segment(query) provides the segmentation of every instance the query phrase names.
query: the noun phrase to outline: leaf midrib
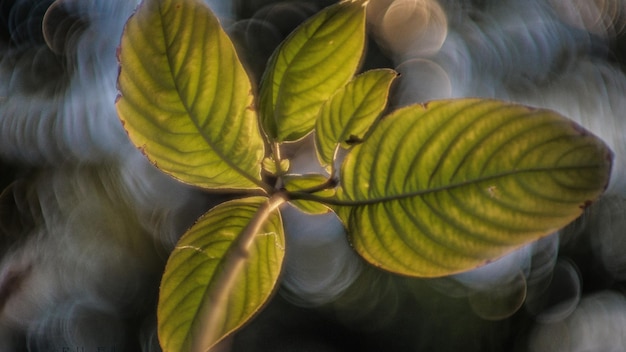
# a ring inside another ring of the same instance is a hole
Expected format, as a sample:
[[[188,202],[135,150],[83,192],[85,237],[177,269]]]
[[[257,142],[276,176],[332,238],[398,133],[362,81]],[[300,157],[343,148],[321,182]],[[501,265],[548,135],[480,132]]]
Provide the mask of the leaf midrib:
[[[566,171],[586,169],[603,168],[604,164],[597,165],[575,166],[549,167],[532,168],[521,170],[514,170],[477,178],[470,180],[450,184],[433,188],[420,190],[398,195],[389,196],[360,200],[329,198],[324,198],[316,196],[307,197],[330,205],[347,206],[363,206],[386,202],[402,200],[409,198],[422,196],[438,192],[446,191],[474,184],[481,183],[500,178],[528,173],[543,172]],[[302,194],[294,194],[297,198]]]
[[[163,35],[163,43],[166,50],[166,58],[173,84],[182,106],[184,106],[187,115],[192,123],[196,128],[202,138],[218,157],[228,165],[232,169],[244,177],[258,187],[265,190],[267,187],[262,181],[257,179],[239,167],[226,156],[210,139],[193,116],[194,116],[191,112],[185,101],[181,95],[181,91],[173,71],[173,64],[174,60],[171,56],[171,47],[168,43],[168,39],[170,39],[163,23],[163,11],[162,4],[159,2],[159,18],[161,22],[161,27]],[[220,33],[217,34],[218,42]],[[236,52],[235,57],[237,58]]]
[[[293,82],[285,80],[284,76],[288,76],[288,72],[292,72],[293,66],[293,62],[298,60],[304,53],[304,49],[314,36],[325,29],[325,24],[327,23],[337,16],[339,14],[336,12],[325,18],[323,22],[316,27],[309,36],[297,49],[297,50],[290,60],[283,57],[283,60],[288,63],[280,76],[280,81],[272,83],[276,86],[272,88],[277,90],[275,96],[272,96],[273,114],[273,119],[276,125],[281,122],[276,114],[276,107],[285,90],[286,90],[285,86],[290,84]],[[315,101],[306,106],[302,107],[297,111],[291,113],[295,116],[297,112],[308,109],[312,106],[317,105],[321,102],[319,101]],[[283,48],[286,44],[278,46],[277,56],[274,64],[277,65],[280,58],[278,54],[282,54]],[[339,47],[351,39],[352,35],[346,35],[338,47]],[[296,35],[295,31],[285,39],[284,43],[288,43],[289,40]],[[346,22],[353,20],[352,16],[346,19]],[[290,131],[285,139],[286,139],[294,133]],[[295,124],[298,126],[291,128],[293,130],[300,126],[300,124]],[[303,26],[310,24],[311,23],[304,22]],[[310,87],[306,90],[314,89],[316,87]],[[272,73],[272,80],[276,79]],[[278,126],[276,130],[281,130]]]

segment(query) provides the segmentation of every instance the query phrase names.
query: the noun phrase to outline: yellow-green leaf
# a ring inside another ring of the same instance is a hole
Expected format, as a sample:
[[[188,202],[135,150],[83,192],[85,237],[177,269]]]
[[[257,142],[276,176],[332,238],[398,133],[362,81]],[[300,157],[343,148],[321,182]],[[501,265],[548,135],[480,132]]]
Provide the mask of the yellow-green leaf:
[[[118,81],[120,96],[116,105],[121,120],[131,140],[160,169],[185,182],[210,189],[217,188],[248,189],[260,188],[261,161],[264,155],[264,146],[253,104],[250,81],[238,58],[232,43],[204,2],[200,0],[145,0],[128,22],[124,31],[118,55],[121,67]]]
[[[316,145],[319,159],[325,165],[332,165],[337,147],[340,146],[346,149],[363,140],[366,134],[382,112],[386,105],[390,85],[397,76],[395,71],[388,69],[380,69],[366,72],[356,77],[339,91],[322,106],[316,125]]]
[[[318,189],[317,191],[309,192],[312,194],[319,197],[332,197],[335,193],[335,188],[328,186],[328,177],[320,174],[307,174],[305,175],[284,175],[283,180],[285,189],[290,192],[305,192],[309,190]],[[291,203],[302,211],[309,214],[324,214],[331,211],[327,205],[316,201],[300,200],[292,200]]]
[[[603,142],[573,122],[551,111],[488,100],[465,99],[433,102],[423,106],[410,106],[399,110],[382,120],[367,140],[350,151],[341,169],[341,183],[336,196],[338,214],[347,226],[354,248],[367,260],[377,266],[397,273],[414,276],[435,277],[472,269],[559,229],[580,215],[583,209],[600,196],[608,183],[613,155]]]
[[[282,266],[284,255],[284,235],[280,213],[275,209],[283,200],[274,201],[263,197],[253,197],[223,203],[208,212],[183,236],[169,258],[161,284],[158,311],[158,331],[160,344],[165,352],[206,351],[242,325],[261,309],[274,290]]]
[[[290,163],[289,159],[281,159],[279,165],[277,165],[276,160],[271,156],[263,159],[262,165],[264,171],[274,176],[278,176],[282,175],[289,169]]]
[[[275,51],[268,63],[260,88],[260,107],[262,123],[266,133],[272,140],[280,142],[298,140],[313,130],[320,106],[349,81],[357,70],[364,49],[365,37],[365,0],[344,1],[323,10],[298,27]]]

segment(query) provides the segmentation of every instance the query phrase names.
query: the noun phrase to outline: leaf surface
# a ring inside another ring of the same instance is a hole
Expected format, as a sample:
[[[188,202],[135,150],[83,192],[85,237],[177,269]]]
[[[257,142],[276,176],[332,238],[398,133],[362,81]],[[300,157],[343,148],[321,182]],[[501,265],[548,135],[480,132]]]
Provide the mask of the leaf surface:
[[[159,168],[184,182],[211,189],[216,188],[247,189],[260,188],[261,161],[264,155],[264,146],[253,104],[250,81],[238,58],[232,43],[221,27],[217,19],[201,0],[146,0],[129,20],[124,31],[118,55],[121,67],[118,81],[120,96],[116,104],[119,116],[131,140]]]
[[[206,351],[250,319],[266,302],[275,288],[284,258],[284,235],[280,214],[268,198],[252,197],[223,203],[206,213],[180,240],[168,261],[161,285],[158,312],[158,330],[160,343],[165,352]],[[267,216],[249,236],[244,235],[247,228],[263,216]]]
[[[348,149],[354,144],[362,141],[387,104],[387,99],[391,83],[398,76],[395,71],[388,69],[379,69],[366,72],[356,77],[339,91],[323,105],[316,123],[316,145],[319,158],[324,165],[331,165],[335,157],[335,152],[338,146]]]
[[[365,0],[354,0],[341,2],[324,9],[302,24],[276,49],[269,62],[261,83],[260,92],[261,119],[265,132],[274,141],[296,141],[312,131],[321,105],[350,80],[357,70],[364,49],[365,37]]]
[[[290,159],[282,159],[278,165],[277,164],[275,159],[271,156],[267,157],[263,160],[262,166],[264,171],[272,175],[276,176],[284,174],[289,168],[290,164]]]
[[[583,209],[600,196],[608,183],[611,167],[612,153],[603,142],[571,121],[551,111],[488,100],[465,99],[432,102],[424,106],[410,106],[399,110],[382,120],[366,141],[349,152],[341,169],[341,183],[336,196],[338,214],[347,227],[354,247],[366,260],[389,271],[412,276],[435,277],[468,270],[480,266],[521,246],[556,231],[580,215]]]
[[[326,185],[328,185],[328,177],[320,174],[306,174],[304,175],[284,175],[283,180],[285,189],[290,192],[301,192],[317,188],[321,188],[317,191],[312,193],[313,195],[321,197],[329,197],[334,195],[335,189]],[[316,201],[298,200],[292,200],[291,203],[303,212],[310,214],[324,214],[331,211],[327,205]]]

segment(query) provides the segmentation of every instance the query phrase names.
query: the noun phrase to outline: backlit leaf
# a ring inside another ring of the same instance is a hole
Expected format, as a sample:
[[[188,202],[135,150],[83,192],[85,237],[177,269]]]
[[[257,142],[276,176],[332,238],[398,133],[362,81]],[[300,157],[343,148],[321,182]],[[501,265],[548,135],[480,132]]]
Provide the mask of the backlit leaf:
[[[432,277],[450,274],[478,267],[523,245],[554,232],[579,216],[584,208],[599,197],[608,183],[611,167],[612,153],[600,140],[571,121],[553,112],[489,100],[466,99],[432,102],[427,105],[410,106],[399,110],[382,120],[367,140],[350,151],[341,169],[341,184],[336,197],[338,214],[347,226],[353,246],[367,260],[379,267],[405,275]]]
[[[279,165],[277,165],[276,160],[271,156],[263,159],[262,166],[264,171],[270,174],[275,176],[284,174],[289,168],[290,164],[289,159],[281,159]]]
[[[365,35],[365,0],[351,0],[338,3],[319,12],[296,29],[275,51],[270,59],[261,83],[260,94],[261,118],[265,131],[272,140],[281,142],[298,140],[312,131],[321,105],[333,95],[336,90],[344,86],[354,75],[358,67],[364,49]]]
[[[386,106],[390,83],[398,76],[395,71],[388,69],[380,69],[366,72],[358,76],[341,89],[328,101],[323,105],[316,123],[316,144],[318,155],[324,165],[332,165],[336,149],[339,145],[347,150],[355,142],[360,142]]]
[[[123,124],[133,142],[160,169],[185,182],[207,188],[223,188],[242,189],[259,188],[260,182],[261,161],[264,155],[264,146],[254,108],[250,81],[237,56],[233,45],[216,18],[202,0],[145,0],[128,22],[124,31],[118,55],[121,67],[118,83],[121,94],[116,105]]]
[[[321,188],[321,190],[311,193],[316,196],[323,197],[329,197],[334,195],[336,189],[324,185],[328,185],[328,177],[320,174],[307,174],[305,175],[285,175],[283,178],[284,186],[287,191],[294,192],[301,192],[316,188]],[[298,200],[292,200],[291,203],[302,211],[309,214],[325,214],[332,210],[330,210],[327,205],[316,201]]]
[[[278,211],[272,208],[277,206],[264,197],[252,197],[224,203],[214,208],[202,217],[180,240],[168,261],[161,285],[158,312],[158,330],[160,343],[165,352],[205,351],[238,328],[258,312],[269,298],[275,287],[282,266],[284,255],[284,236],[281,217]],[[244,234],[259,212],[268,216],[248,238]]]

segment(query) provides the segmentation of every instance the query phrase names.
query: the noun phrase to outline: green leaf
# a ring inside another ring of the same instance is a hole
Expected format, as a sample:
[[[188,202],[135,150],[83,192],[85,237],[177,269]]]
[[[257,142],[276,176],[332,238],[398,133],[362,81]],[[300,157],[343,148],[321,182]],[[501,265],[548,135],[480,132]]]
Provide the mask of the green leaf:
[[[350,148],[355,142],[362,141],[369,130],[386,106],[389,89],[392,82],[398,75],[395,71],[388,69],[380,69],[366,72],[358,76],[340,90],[329,100],[323,105],[316,123],[316,143],[319,159],[325,165],[332,165],[337,147],[340,146],[346,149]]]
[[[121,120],[131,140],[159,168],[184,182],[211,189],[217,188],[250,189],[261,187],[261,161],[264,155],[264,145],[253,104],[250,81],[237,56],[233,45],[216,18],[202,0],[146,0],[129,20],[124,31],[118,55],[121,67],[118,82],[121,94],[116,105]]]
[[[328,186],[328,177],[320,174],[308,174],[304,175],[284,175],[283,180],[285,189],[290,192],[306,192],[313,189],[320,189],[316,192],[311,193],[319,197],[332,197],[335,193],[335,189]],[[291,203],[302,211],[309,214],[324,214],[330,212],[330,208],[326,205],[317,201],[299,200],[292,200]]]
[[[289,168],[290,164],[289,159],[281,159],[279,165],[277,165],[276,160],[271,156],[263,159],[262,165],[264,171],[272,175],[277,176],[283,175]]]
[[[160,342],[165,352],[206,351],[250,319],[267,301],[275,288],[283,262],[285,241],[280,213],[274,209],[285,201],[281,198],[274,200],[262,197],[253,197],[224,203],[210,210],[182,237],[169,259],[162,279],[158,309],[158,330]]]
[[[323,10],[298,27],[275,51],[270,60],[261,82],[260,97],[261,120],[266,134],[274,141],[296,141],[312,131],[321,105],[333,95],[336,90],[344,86],[356,72],[364,49],[365,37],[365,0],[354,0],[341,2]]]
[[[386,270],[412,276],[435,277],[463,271],[480,266],[521,246],[556,231],[580,215],[583,209],[600,196],[609,181],[612,153],[600,140],[569,120],[553,112],[489,100],[466,99],[432,102],[423,106],[410,106],[399,110],[382,120],[366,141],[349,152],[341,168],[341,183],[336,196],[338,214],[347,227],[354,247],[366,260]]]

